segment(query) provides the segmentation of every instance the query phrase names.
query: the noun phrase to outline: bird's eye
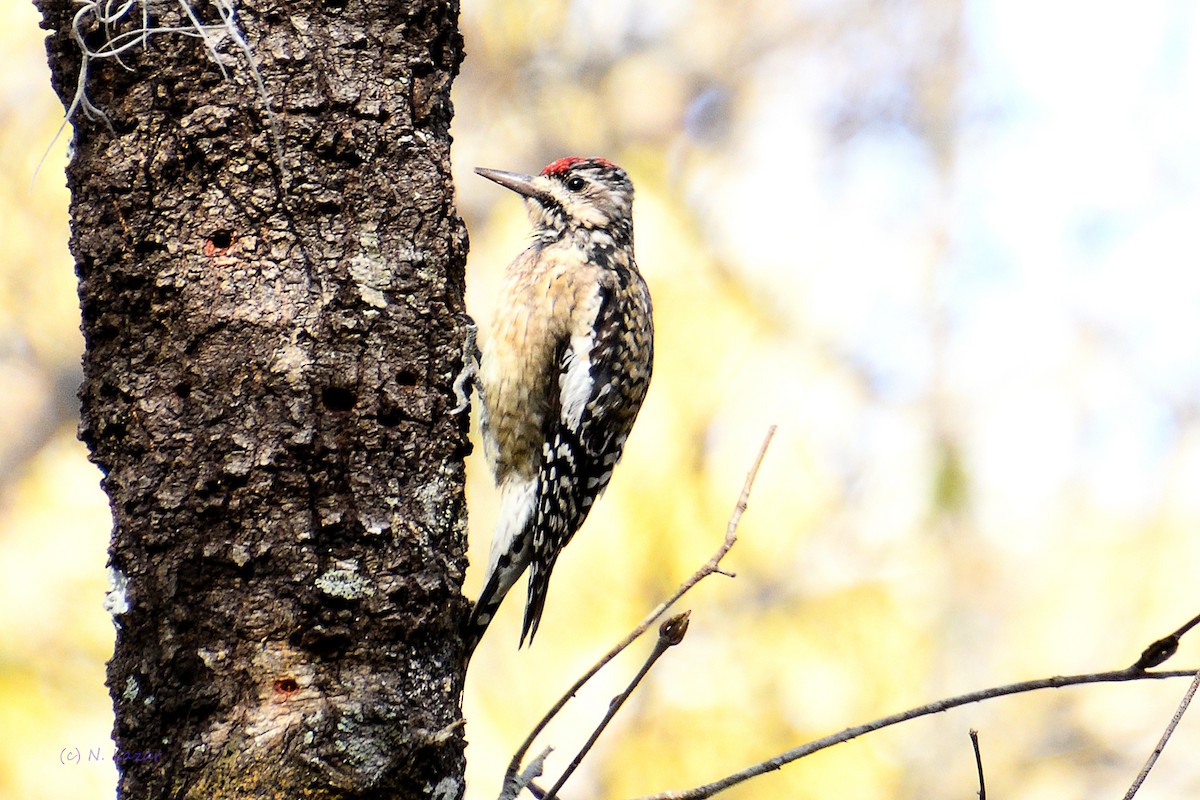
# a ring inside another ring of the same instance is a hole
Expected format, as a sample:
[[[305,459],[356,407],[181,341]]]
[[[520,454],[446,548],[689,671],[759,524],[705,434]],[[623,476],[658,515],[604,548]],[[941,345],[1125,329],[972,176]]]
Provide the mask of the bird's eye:
[[[581,176],[575,176],[568,179],[565,184],[568,189],[572,191],[578,191],[584,188],[586,182]]]

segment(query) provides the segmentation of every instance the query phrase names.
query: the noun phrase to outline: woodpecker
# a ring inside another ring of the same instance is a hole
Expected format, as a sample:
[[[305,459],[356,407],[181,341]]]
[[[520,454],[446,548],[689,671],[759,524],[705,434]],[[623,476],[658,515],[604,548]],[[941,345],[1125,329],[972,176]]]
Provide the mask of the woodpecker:
[[[626,172],[604,158],[555,160],[535,176],[482,168],[475,172],[524,197],[533,227],[532,243],[507,268],[497,310],[486,337],[479,372],[484,446],[500,495],[500,511],[493,538],[485,586],[468,622],[468,652],[472,651],[510,589],[528,566],[529,578],[520,645],[533,640],[544,608],[550,576],[559,554],[576,533],[608,483],[645,396],[652,372],[653,332],[651,296],[634,260],[632,221],[633,186]]]

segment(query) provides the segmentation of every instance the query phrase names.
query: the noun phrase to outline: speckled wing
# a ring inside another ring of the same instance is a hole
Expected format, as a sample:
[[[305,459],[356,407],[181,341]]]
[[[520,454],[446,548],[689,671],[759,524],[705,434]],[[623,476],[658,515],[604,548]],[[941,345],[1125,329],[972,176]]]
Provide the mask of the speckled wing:
[[[612,279],[601,284],[591,305],[595,312],[576,315],[579,325],[562,344],[559,365],[558,411],[547,419],[533,526],[533,547],[521,642],[535,635],[545,602],[551,572],[558,555],[583,523],[594,502],[606,488],[647,391],[653,364],[653,330],[650,295],[644,281],[636,271],[619,265],[607,274]]]

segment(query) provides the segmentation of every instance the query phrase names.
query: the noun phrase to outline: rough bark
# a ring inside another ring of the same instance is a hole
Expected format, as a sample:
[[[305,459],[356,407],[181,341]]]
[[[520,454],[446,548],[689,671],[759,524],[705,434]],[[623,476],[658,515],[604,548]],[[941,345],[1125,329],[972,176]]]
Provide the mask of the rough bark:
[[[115,61],[92,61],[86,91],[114,128],[77,114],[68,182],[86,349],[80,433],[102,471],[115,522],[110,555],[117,590],[109,597],[119,634],[109,670],[122,797],[456,798],[462,795],[464,762],[459,703],[464,673],[460,632],[465,541],[463,482],[467,414],[454,415],[453,379],[462,366],[465,231],[453,207],[449,160],[450,86],[462,56],[457,2],[239,0],[236,16],[271,98],[280,137],[276,147],[265,104],[242,50],[228,37],[219,43],[229,74],[225,78],[200,39],[162,33]],[[78,5],[67,0],[35,0],[43,12],[55,88],[67,104],[75,90],[81,55],[68,30]],[[188,25],[178,0],[148,0],[154,25]],[[218,22],[215,3],[191,1],[206,22]],[[93,25],[87,40],[97,47],[105,32]]]

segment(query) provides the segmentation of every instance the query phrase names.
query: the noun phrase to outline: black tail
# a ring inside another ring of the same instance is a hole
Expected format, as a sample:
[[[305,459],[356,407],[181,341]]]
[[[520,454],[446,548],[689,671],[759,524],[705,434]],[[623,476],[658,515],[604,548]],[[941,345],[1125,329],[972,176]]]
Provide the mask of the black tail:
[[[501,590],[500,583],[501,574],[499,569],[491,575],[478,600],[473,607],[469,617],[464,635],[468,659],[480,641],[495,615],[507,593],[507,589]]]
[[[539,625],[543,612],[547,596],[550,577],[554,563],[553,557],[550,563],[543,565],[535,559],[530,567],[528,587],[521,638],[519,646],[523,646],[527,643],[531,645]]]

